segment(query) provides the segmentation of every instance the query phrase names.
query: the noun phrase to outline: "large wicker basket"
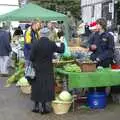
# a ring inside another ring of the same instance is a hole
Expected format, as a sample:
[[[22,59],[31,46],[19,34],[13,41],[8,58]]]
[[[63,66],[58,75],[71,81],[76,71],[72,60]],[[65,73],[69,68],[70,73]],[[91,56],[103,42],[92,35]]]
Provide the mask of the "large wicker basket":
[[[55,114],[64,114],[68,112],[71,106],[72,102],[65,102],[61,103],[63,102],[59,103],[58,101],[58,103],[53,101],[52,104],[53,110]]]
[[[31,86],[22,86],[20,87],[22,92],[25,94],[31,94]]]

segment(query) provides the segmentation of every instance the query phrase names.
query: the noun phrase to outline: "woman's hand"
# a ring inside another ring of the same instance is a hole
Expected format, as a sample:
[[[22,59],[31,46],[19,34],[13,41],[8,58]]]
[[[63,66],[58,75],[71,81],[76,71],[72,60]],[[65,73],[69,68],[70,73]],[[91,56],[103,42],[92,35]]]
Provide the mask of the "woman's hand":
[[[62,37],[64,36],[60,37],[60,42],[63,43],[64,43],[64,37]]]

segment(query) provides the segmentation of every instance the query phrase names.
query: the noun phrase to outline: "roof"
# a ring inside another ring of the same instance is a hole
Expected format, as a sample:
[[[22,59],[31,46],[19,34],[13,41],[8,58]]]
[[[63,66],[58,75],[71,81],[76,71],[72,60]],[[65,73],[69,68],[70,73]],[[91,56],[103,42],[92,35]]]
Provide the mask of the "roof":
[[[68,21],[67,23],[68,19],[67,16],[63,14],[50,10],[43,8],[38,5],[30,3],[28,4],[27,4],[23,7],[15,10],[13,11],[0,16],[0,21],[29,21],[38,20],[49,21],[53,20],[54,21],[64,21],[65,29],[66,27],[65,32],[67,34],[65,34],[67,41],[69,38],[68,25]]]
[[[44,20],[56,20],[63,21],[67,18],[66,15],[50,10],[43,8],[38,5],[30,3],[28,4],[27,4],[22,8],[17,9],[11,12],[5,14],[1,16],[0,15],[0,20],[7,21],[20,21],[25,20],[23,21],[27,20],[28,21],[37,19]]]

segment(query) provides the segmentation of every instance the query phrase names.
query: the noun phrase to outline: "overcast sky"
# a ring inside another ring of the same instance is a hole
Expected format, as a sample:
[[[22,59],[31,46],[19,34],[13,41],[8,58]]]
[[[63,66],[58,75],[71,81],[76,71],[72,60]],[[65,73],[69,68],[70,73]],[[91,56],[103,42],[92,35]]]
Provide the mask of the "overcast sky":
[[[0,0],[0,15],[5,13],[9,12],[18,8],[18,6],[7,6],[10,5],[18,5],[18,0]],[[6,4],[8,5],[3,5]]]
[[[0,0],[0,4],[9,4],[14,5],[18,5],[18,0]]]

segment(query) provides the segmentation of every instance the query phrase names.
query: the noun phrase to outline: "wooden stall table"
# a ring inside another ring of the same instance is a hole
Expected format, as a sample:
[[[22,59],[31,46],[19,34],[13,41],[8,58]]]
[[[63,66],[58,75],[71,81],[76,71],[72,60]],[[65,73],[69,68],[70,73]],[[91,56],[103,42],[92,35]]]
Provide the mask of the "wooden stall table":
[[[70,63],[74,63],[76,61],[74,60],[70,60],[62,61],[58,60],[54,59],[56,60],[53,59],[52,64],[53,62],[54,70],[54,79],[56,76],[56,67],[59,67],[66,64]],[[66,90],[67,90],[66,79],[61,80],[63,81],[63,89]],[[64,76],[64,78],[65,78],[65,77]]]

